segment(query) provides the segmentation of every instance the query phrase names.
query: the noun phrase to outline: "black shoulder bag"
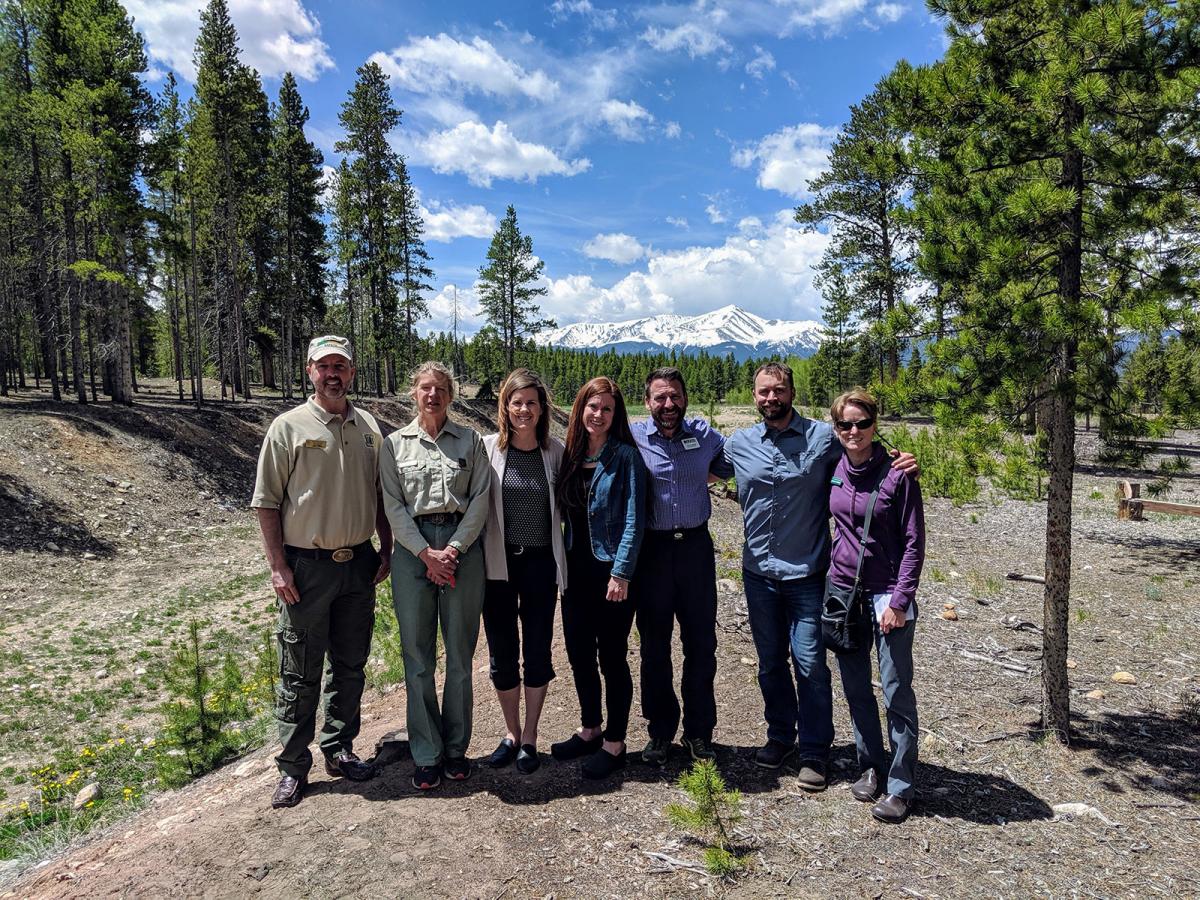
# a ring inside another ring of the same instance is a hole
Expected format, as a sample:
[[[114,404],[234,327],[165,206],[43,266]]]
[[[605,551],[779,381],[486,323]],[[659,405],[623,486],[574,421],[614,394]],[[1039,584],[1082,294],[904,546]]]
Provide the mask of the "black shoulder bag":
[[[871,640],[872,626],[872,612],[866,608],[867,596],[859,583],[874,509],[882,483],[887,476],[888,466],[885,459],[882,473],[868,499],[853,586],[845,588],[834,583],[831,578],[827,577],[821,618],[824,645],[838,654],[854,653]]]

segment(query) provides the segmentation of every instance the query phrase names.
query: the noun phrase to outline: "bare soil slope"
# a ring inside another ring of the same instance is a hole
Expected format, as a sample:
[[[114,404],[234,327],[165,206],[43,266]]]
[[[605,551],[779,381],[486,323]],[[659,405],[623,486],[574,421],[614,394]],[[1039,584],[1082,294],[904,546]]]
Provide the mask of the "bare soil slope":
[[[792,771],[764,772],[749,761],[765,732],[739,570],[740,518],[734,502],[718,499],[713,524],[722,579],[719,621],[718,764],[730,783],[743,791],[745,816],[735,835],[751,866],[737,881],[721,882],[701,873],[700,847],[672,828],[661,814],[684,763],[678,754],[663,771],[631,763],[611,784],[582,782],[576,766],[547,761],[533,777],[480,769],[470,780],[424,796],[411,788],[403,741],[385,747],[391,760],[377,780],[358,786],[316,774],[307,799],[295,810],[272,812],[268,801],[275,777],[268,747],[178,792],[161,795],[135,816],[21,876],[4,897],[160,896],[572,897],[730,893],[747,896],[1200,896],[1193,849],[1200,838],[1200,644],[1191,625],[1200,609],[1200,520],[1155,516],[1139,523],[1115,520],[1114,474],[1084,463],[1077,482],[1071,669],[1077,740],[1069,750],[1046,741],[1038,731],[1041,586],[1005,580],[1007,572],[1041,573],[1044,506],[1011,501],[955,507],[941,500],[926,502],[930,537],[916,644],[923,737],[918,806],[905,826],[877,825],[846,790],[855,775],[848,717],[838,699],[833,786],[815,797],[796,790]],[[128,616],[148,613],[166,593],[245,576],[214,604],[267,621],[268,596],[254,528],[244,509],[261,429],[282,404],[260,403],[195,414],[168,404],[123,410],[23,402],[0,405],[0,436],[11,451],[0,459],[0,503],[11,524],[0,557],[6,576],[0,607],[0,648],[23,647],[23,663],[4,662],[3,683],[24,683],[57,663],[42,650],[74,626],[109,621],[107,666],[120,672],[145,632],[131,632]],[[542,729],[543,750],[578,724],[566,655],[556,645],[557,672]],[[488,754],[502,731],[481,640],[477,669],[474,758]],[[367,697],[362,751],[404,725],[404,693]],[[25,714],[53,719],[50,684]],[[408,418],[402,404],[371,407],[393,427]],[[1196,477],[1184,477],[1178,499],[1197,503]],[[4,745],[0,762],[24,764],[23,751]],[[1182,435],[1175,450],[1195,453],[1194,435]],[[1133,673],[1136,685],[1111,682],[1117,669]],[[638,750],[645,737],[635,718],[630,747]],[[957,621],[940,618],[944,604],[954,604]]]

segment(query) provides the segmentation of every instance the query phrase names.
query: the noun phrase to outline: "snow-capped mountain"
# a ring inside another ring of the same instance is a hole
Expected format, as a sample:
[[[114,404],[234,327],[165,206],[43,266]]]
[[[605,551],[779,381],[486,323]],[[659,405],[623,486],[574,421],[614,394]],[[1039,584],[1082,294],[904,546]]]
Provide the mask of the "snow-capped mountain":
[[[614,349],[621,353],[672,351],[693,354],[703,351],[715,355],[733,354],[738,361],[753,357],[811,356],[819,346],[822,324],[812,321],[767,320],[732,304],[694,317],[668,314],[615,323],[577,323],[542,333],[537,336],[538,343],[567,348],[601,351]]]

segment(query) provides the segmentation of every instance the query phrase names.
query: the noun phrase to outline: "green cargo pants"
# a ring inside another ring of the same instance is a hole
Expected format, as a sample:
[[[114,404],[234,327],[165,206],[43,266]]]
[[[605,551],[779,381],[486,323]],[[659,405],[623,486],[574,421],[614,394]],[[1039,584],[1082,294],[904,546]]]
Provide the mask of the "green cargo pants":
[[[365,681],[364,669],[369,656],[375,613],[374,576],[380,564],[378,552],[358,552],[353,559],[343,563],[289,556],[300,601],[290,606],[280,601],[278,636],[280,657],[280,682],[277,697],[276,715],[282,751],[275,759],[281,773],[299,778],[306,777],[313,759],[309,746],[314,736],[325,658],[329,657],[329,672],[324,684],[325,719],[318,744],[327,757],[351,748],[360,728],[360,703]]]
[[[407,694],[407,727],[413,761],[418,765],[432,766],[446,759],[465,757],[471,739],[473,694],[472,687],[472,662],[479,634],[484,593],[484,568],[481,544],[477,540],[459,559],[454,588],[436,586],[425,577],[425,563],[397,544],[392,557],[393,601],[401,638]],[[418,528],[432,547],[442,549],[454,534],[455,524],[434,525],[418,519]],[[445,650],[445,679],[442,702],[439,709],[435,680],[439,623]]]

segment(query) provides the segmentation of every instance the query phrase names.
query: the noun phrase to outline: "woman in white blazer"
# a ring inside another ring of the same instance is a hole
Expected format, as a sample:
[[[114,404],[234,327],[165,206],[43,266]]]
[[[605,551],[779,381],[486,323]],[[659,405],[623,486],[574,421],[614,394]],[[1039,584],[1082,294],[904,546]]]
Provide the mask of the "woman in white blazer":
[[[493,473],[489,510],[484,536],[486,583],[483,618],[489,649],[491,677],[504,715],[506,734],[487,761],[494,768],[514,763],[523,774],[538,770],[537,729],[549,682],[556,676],[550,659],[557,594],[566,588],[565,554],[560,514],[555,497],[555,485],[563,454],[563,443],[549,434],[550,396],[539,375],[522,368],[511,373],[500,388],[497,434],[483,438]],[[522,723],[520,705],[523,682],[526,716]]]

